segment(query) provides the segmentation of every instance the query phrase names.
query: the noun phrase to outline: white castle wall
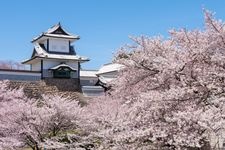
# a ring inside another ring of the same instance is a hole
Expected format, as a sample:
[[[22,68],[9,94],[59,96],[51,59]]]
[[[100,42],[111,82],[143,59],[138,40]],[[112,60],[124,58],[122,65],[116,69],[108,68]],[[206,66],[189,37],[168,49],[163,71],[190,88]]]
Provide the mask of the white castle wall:
[[[8,70],[0,69],[0,80],[10,80],[25,81],[36,81],[41,80],[41,73],[39,72],[24,71],[14,70]]]
[[[49,69],[58,65],[61,63],[65,63],[70,66],[76,69],[78,69],[78,63],[75,61],[71,61],[65,60],[67,61],[59,60],[54,60],[50,59],[48,60],[43,60],[43,69]]]
[[[31,71],[41,71],[41,62],[36,62],[38,63],[32,64],[31,69]]]
[[[68,40],[64,40],[60,39],[61,40],[57,39],[49,39],[49,51],[52,52],[50,51],[54,52],[58,52],[69,53],[69,42]]]

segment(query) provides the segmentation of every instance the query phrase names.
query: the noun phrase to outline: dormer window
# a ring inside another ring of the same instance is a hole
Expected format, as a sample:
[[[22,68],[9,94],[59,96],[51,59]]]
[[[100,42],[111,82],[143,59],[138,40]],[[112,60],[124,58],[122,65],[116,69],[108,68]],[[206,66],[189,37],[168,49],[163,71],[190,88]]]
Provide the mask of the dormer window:
[[[53,70],[53,76],[56,78],[70,78],[71,76],[70,75],[71,71],[72,70],[66,67],[61,67],[56,70]]]
[[[77,71],[77,70],[64,63],[62,63],[59,65],[51,68],[49,69],[53,71],[53,77],[58,78],[71,78],[71,73],[73,73]]]

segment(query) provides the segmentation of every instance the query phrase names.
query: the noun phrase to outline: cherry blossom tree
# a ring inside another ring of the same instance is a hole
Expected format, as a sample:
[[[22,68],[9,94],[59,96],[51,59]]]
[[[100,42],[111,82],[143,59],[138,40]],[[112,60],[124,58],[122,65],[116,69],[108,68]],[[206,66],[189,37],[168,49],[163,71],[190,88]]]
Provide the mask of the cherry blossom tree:
[[[110,94],[91,102],[88,108],[86,114],[89,112],[90,126],[98,131],[95,132],[103,139],[102,142],[106,149],[169,149],[187,149],[196,148],[207,149],[219,147],[222,143],[217,143],[216,139],[224,140],[225,131],[224,133],[225,96],[224,92],[225,88],[225,29],[224,22],[215,19],[211,12],[204,10],[205,14],[205,26],[204,30],[194,30],[190,31],[186,29],[174,30],[169,31],[170,37],[166,39],[159,37],[150,38],[145,36],[132,38],[135,44],[121,48],[116,57],[115,62],[122,64],[126,67],[120,73],[119,77],[113,84]]]
[[[16,149],[20,147],[28,146],[35,150],[39,150],[44,145],[48,146],[48,141],[53,137],[59,134],[66,134],[68,130],[73,130],[77,128],[79,124],[79,115],[82,110],[78,104],[76,100],[69,100],[62,98],[59,96],[43,96],[43,99],[39,100],[29,99],[25,96],[22,89],[15,89],[13,90],[8,88],[8,81],[2,81],[0,89],[0,149]],[[51,147],[57,145],[52,143]]]
[[[0,91],[0,149],[14,149],[28,145],[34,149],[40,149],[40,146],[45,145],[52,149],[65,147],[64,143],[53,139],[56,135],[69,130],[73,130],[80,126],[85,130],[89,132],[84,139],[93,142],[95,149],[115,149],[120,150],[129,149],[133,150],[144,149],[200,149],[204,150],[220,148],[223,143],[225,136],[224,124],[225,124],[225,58],[225,27],[223,22],[215,19],[211,12],[205,11],[205,28],[202,30],[194,30],[190,31],[186,29],[174,30],[169,31],[170,37],[166,39],[159,37],[152,38],[144,36],[133,38],[134,44],[122,47],[115,58],[115,62],[125,66],[119,73],[118,79],[113,81],[111,90],[108,95],[92,99],[87,106],[80,108],[77,102],[51,96],[44,96],[43,100],[32,100],[25,97],[21,89],[15,90],[8,90],[6,81],[1,82]]]

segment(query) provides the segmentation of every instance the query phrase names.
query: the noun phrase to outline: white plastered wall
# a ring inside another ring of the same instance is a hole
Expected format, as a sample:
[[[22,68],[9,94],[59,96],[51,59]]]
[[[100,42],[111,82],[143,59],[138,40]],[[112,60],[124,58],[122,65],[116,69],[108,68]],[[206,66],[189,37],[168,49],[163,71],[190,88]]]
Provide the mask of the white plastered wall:
[[[69,53],[69,42],[68,40],[58,39],[49,39],[49,49],[50,53],[52,50],[52,52],[56,52]]]
[[[70,66],[76,69],[78,69],[78,62],[69,60],[61,60],[47,59],[48,60],[43,60],[43,69],[49,69],[58,65],[62,63],[65,63]]]
[[[31,70],[34,71],[41,71],[41,62],[39,60],[39,62],[32,64],[31,65]]]

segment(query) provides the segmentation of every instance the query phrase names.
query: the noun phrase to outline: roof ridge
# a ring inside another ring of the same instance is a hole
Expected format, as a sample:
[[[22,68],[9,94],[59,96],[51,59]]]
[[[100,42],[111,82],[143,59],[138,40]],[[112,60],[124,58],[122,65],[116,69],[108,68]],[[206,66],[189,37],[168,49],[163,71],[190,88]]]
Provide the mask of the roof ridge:
[[[73,34],[69,32],[65,29],[62,26],[60,22],[58,22],[58,23],[52,26],[51,28],[47,29],[47,31],[43,32],[36,37],[32,39],[34,40],[30,41],[33,42],[39,39],[44,36],[50,36],[48,37],[58,38],[56,37],[61,38],[76,39],[80,39],[80,36],[78,35]],[[58,32],[55,31],[57,31],[57,30],[61,30]],[[54,32],[55,32],[57,32],[55,34]]]

